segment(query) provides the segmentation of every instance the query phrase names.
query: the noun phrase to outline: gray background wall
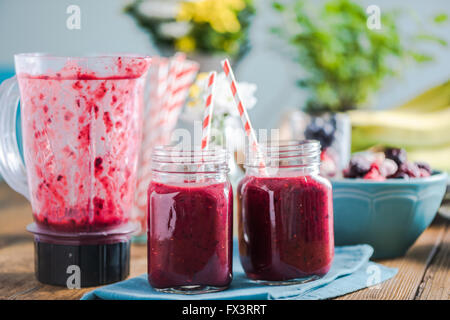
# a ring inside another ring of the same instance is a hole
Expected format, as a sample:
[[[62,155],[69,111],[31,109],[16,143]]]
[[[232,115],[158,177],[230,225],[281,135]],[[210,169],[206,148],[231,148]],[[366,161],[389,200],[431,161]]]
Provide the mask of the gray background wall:
[[[121,12],[125,0],[0,0],[0,67],[12,68],[13,54],[21,52],[50,52],[59,54],[76,55],[99,52],[131,52],[152,54],[158,52],[152,45],[148,35],[137,27],[132,19]],[[251,29],[251,40],[253,48],[240,64],[237,74],[238,79],[254,82],[258,85],[257,97],[260,103],[250,112],[255,128],[272,127],[276,126],[282,112],[287,109],[301,107],[306,97],[305,93],[294,87],[300,71],[290,58],[282,53],[283,49],[268,31],[269,27],[280,21],[270,8],[268,0],[255,0],[259,10]],[[389,79],[370,104],[374,108],[389,108],[407,100],[425,89],[450,78],[450,47],[445,48],[434,46],[426,48],[437,58],[434,63],[408,68],[400,79]],[[360,1],[365,5],[375,4],[381,7],[381,12],[396,7],[414,10],[426,29],[437,33],[450,42],[450,23],[438,29],[427,23],[433,14],[444,12],[450,15],[450,0],[411,0],[407,1],[397,0]],[[71,3],[81,6],[82,18],[82,29],[69,31],[66,27],[66,9]],[[409,33],[414,25],[408,18],[401,21],[402,30]]]

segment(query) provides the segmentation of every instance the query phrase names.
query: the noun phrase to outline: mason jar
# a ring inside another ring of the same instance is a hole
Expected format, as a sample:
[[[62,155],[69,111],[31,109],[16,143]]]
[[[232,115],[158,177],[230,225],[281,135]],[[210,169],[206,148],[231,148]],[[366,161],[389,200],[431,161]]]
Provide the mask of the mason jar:
[[[319,174],[320,158],[320,143],[314,140],[288,141],[269,142],[261,147],[258,152],[247,151],[245,163],[246,174],[238,185],[238,223],[240,260],[248,278],[270,284],[292,284],[301,283],[317,279],[325,275],[330,269],[334,255],[333,213],[332,202],[332,190],[330,182]]]
[[[227,152],[223,149],[195,150],[180,150],[171,146],[161,146],[154,148],[152,155],[152,179],[148,192],[148,281],[158,291],[187,294],[212,292],[227,289],[232,279],[232,213],[233,203],[232,188],[228,178]]]

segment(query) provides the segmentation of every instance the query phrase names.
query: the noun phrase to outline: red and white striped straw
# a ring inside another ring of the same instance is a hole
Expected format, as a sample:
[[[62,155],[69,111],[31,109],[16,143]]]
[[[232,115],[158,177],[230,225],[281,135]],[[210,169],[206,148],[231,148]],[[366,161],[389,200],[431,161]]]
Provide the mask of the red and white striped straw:
[[[151,128],[145,128],[149,131],[146,131],[147,135],[143,139],[143,146],[140,161],[139,176],[138,178],[136,191],[137,195],[136,203],[138,207],[144,208],[146,204],[146,199],[145,195],[147,191],[148,185],[151,179],[151,152],[154,145],[161,143],[161,137],[164,136],[165,125],[168,120],[170,102],[173,100],[173,89],[175,85],[177,75],[185,59],[185,55],[177,53],[175,56],[169,59],[161,59],[160,69],[159,69],[158,98],[158,103],[157,108],[154,109],[152,116],[149,120],[151,124]]]
[[[154,57],[154,63],[151,67],[152,72],[149,85],[151,90],[150,101],[150,109],[147,115],[150,117],[145,117],[144,124],[141,148],[139,157],[138,174],[136,188],[135,206],[132,213],[139,219],[143,228],[145,225],[145,211],[147,203],[146,193],[151,179],[151,160],[148,150],[152,149],[156,142],[159,130],[157,126],[163,105],[163,98],[167,89],[168,84],[169,62],[169,58],[158,57]]]
[[[154,136],[152,137],[153,145],[161,144],[162,145],[169,143],[171,134],[177,123],[179,115],[188,95],[189,89],[193,82],[199,69],[199,64],[196,62],[188,60],[184,60],[178,71],[176,72],[176,78],[170,79],[175,81],[172,86],[166,85],[166,95],[163,99],[162,104],[169,102],[168,104],[162,106],[155,116],[156,120],[152,123],[153,127]],[[147,148],[144,152],[143,158],[147,160],[150,159],[152,148]],[[170,102],[169,100],[167,95],[171,96]]]
[[[209,75],[208,80],[206,87],[206,97],[204,114],[202,126],[202,134],[201,149],[205,151],[208,147],[210,138],[211,126],[212,115],[214,106],[213,100],[214,96],[215,81],[216,77],[216,72],[212,71]]]
[[[160,81],[156,84],[158,87],[158,106],[151,115],[151,129],[146,132],[148,141],[143,149],[141,153],[141,165],[139,169],[139,174],[137,190],[137,204],[140,208],[145,209],[147,188],[151,178],[151,156],[153,146],[160,144],[166,144],[170,142],[170,138],[172,131],[176,124],[181,109],[187,97],[189,89],[192,84],[199,69],[199,64],[193,61],[187,60],[184,54],[179,53],[170,59],[164,58],[160,58],[161,62],[159,72],[159,77]]]
[[[178,53],[178,61],[182,63],[176,71],[173,62],[176,61],[175,57],[169,58],[155,57],[150,82],[150,100],[151,107],[146,116],[144,122],[143,138],[138,169],[138,174],[134,206],[132,212],[133,219],[140,222],[143,230],[147,229],[146,226],[147,190],[152,177],[151,166],[151,152],[154,145],[161,144],[167,144],[170,140],[172,131],[176,124],[181,109],[184,104],[188,94],[189,89],[192,84],[199,69],[199,65],[196,61],[185,60],[185,55]],[[168,69],[172,66],[172,74]],[[171,85],[169,88],[169,81]]]
[[[226,59],[221,61],[222,67],[224,71],[230,86],[231,92],[236,105],[246,134],[249,139],[249,142],[252,148],[257,154],[261,154],[259,145],[257,140],[256,135],[251,124],[247,111],[243,104],[238,92],[237,83],[233,72],[228,59]],[[262,159],[260,165],[264,170],[265,164]]]
[[[151,94],[152,92],[150,101],[151,105],[149,112],[149,118],[146,117],[144,123],[144,133],[143,139],[142,146],[141,150],[146,150],[150,149],[154,142],[155,137],[155,133],[159,119],[159,114],[163,111],[161,111],[163,106],[162,102],[168,83],[169,61],[167,58],[157,57],[155,60],[154,68],[150,84]]]
[[[163,130],[167,130],[166,125],[169,120],[170,113],[170,109],[173,103],[174,103],[176,86],[177,82],[177,76],[181,69],[182,71],[182,66],[186,58],[186,55],[182,53],[177,53],[174,57],[170,59],[170,64],[167,83],[167,89],[163,98],[163,102],[162,108],[159,113],[156,125],[157,129],[155,132],[157,135],[161,135]]]
[[[196,62],[185,60],[183,64],[183,67],[178,74],[176,84],[173,90],[173,100],[169,108],[169,113],[168,118],[167,129],[170,133],[174,129],[177,123],[178,119],[187,97],[191,86],[195,79],[197,73],[199,69],[199,64]]]

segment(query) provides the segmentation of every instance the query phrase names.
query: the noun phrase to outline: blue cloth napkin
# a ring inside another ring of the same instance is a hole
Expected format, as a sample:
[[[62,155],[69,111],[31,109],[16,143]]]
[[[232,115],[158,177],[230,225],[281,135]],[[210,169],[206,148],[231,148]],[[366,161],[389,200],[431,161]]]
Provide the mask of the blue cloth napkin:
[[[170,294],[157,292],[149,285],[146,274],[117,283],[98,288],[84,295],[81,300],[99,299],[138,300],[180,300],[187,299],[194,300],[198,299],[225,300],[246,299],[250,300],[284,299],[314,300],[331,298],[343,295],[370,286],[376,285],[391,278],[397,273],[397,269],[391,268],[369,261],[374,249],[368,245],[343,246],[335,248],[335,257],[329,273],[321,279],[298,285],[280,286],[264,286],[247,279],[240,263],[236,244],[233,259],[233,280],[229,289],[221,292],[195,295]]]

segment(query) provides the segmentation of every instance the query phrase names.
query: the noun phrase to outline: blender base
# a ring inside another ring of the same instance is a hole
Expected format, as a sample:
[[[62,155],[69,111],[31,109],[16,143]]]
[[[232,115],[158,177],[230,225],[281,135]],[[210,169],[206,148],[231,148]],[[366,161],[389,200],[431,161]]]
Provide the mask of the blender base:
[[[107,284],[123,280],[129,275],[130,257],[130,240],[126,241],[104,244],[73,245],[49,243],[35,239],[35,273],[37,280],[45,284],[64,286],[70,289],[95,286]]]

